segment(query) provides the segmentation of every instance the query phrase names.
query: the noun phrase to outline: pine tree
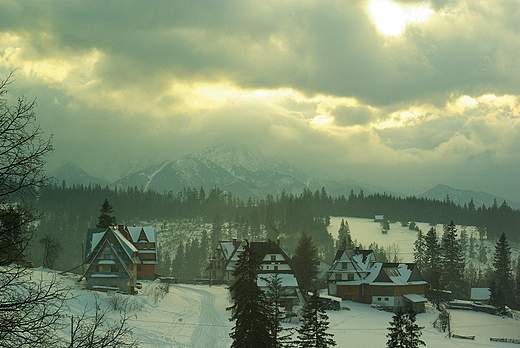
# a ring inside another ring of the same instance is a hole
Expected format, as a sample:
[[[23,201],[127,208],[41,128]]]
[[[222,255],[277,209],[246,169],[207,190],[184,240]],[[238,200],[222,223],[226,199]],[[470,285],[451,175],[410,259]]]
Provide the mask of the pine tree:
[[[416,325],[416,314],[412,311],[406,313],[400,312],[395,313],[390,323],[391,327],[388,327],[389,332],[387,335],[388,339],[387,344],[387,348],[417,348],[421,345],[427,345],[420,339],[422,327]]]
[[[430,284],[430,288],[433,289],[439,290],[440,286],[439,280],[440,276],[440,272],[441,252],[438,238],[437,233],[435,227],[432,227],[427,233],[424,238],[424,245],[425,249],[424,254],[424,264],[422,274],[425,280]]]
[[[186,271],[186,260],[185,247],[184,243],[181,242],[178,247],[177,249],[175,258],[172,266],[175,272],[176,276],[178,280],[182,279],[185,280],[186,274],[185,269]]]
[[[502,233],[496,244],[493,259],[493,268],[492,281],[490,289],[491,293],[491,304],[503,309],[506,305],[510,306],[514,304],[514,295],[512,291],[514,288],[514,284],[511,263],[511,249],[504,233]]]
[[[297,329],[298,335],[298,348],[325,348],[337,345],[333,338],[333,334],[327,332],[329,321],[323,306],[320,305],[318,292],[315,290],[305,306],[304,306],[301,326]]]
[[[424,269],[426,261],[426,245],[425,238],[421,230],[419,230],[417,234],[417,238],[415,242],[414,243],[414,251],[413,253],[415,262],[421,271],[424,271]]]
[[[463,277],[464,273],[465,262],[459,242],[457,239],[457,230],[453,221],[447,226],[441,242],[441,262],[442,266],[441,281],[444,289],[452,291],[453,296],[456,298],[462,298],[464,291],[464,281]]]
[[[105,229],[111,226],[117,225],[116,224],[116,217],[111,215],[114,211],[113,207],[112,207],[108,201],[106,198],[102,204],[100,211],[100,215],[98,218],[98,222],[96,226],[96,228],[101,228]]]
[[[282,284],[282,280],[277,272],[265,279],[267,285],[267,289],[265,293],[267,302],[269,303],[269,321],[271,324],[269,329],[273,344],[271,348],[282,348],[291,346],[290,342],[291,342],[292,333],[288,330],[283,328],[281,324],[282,321],[285,316],[285,313],[282,309],[284,302],[284,297],[288,295],[287,289]]]
[[[215,250],[216,247],[219,241],[221,241],[222,235],[222,227],[223,223],[222,220],[219,215],[216,215],[214,219],[212,224],[211,235],[211,250]]]
[[[232,315],[230,320],[235,322],[235,326],[232,329],[230,336],[233,340],[231,348],[269,348],[273,346],[272,338],[270,334],[269,307],[264,294],[257,284],[257,272],[260,267],[260,263],[258,259],[258,255],[250,249],[249,241],[244,241],[244,251],[239,255],[239,259],[233,274],[236,280],[229,288],[233,305],[227,309],[232,309]]]
[[[343,219],[342,219],[340,224],[340,228],[338,230],[338,249],[345,250],[350,250],[354,248],[354,246],[351,237],[349,225],[347,220]]]
[[[423,328],[416,324],[416,313],[413,311],[409,311],[406,316],[407,316],[405,327],[406,343],[407,341],[406,348],[417,348],[421,345],[426,346],[425,342],[419,338],[423,335],[421,331]]]
[[[407,346],[405,346],[406,334],[405,330],[406,322],[404,312],[399,311],[394,314],[390,323],[391,327],[388,327],[389,332],[387,335],[388,338],[387,345],[388,348],[403,348]]]
[[[303,232],[301,237],[295,250],[295,254],[293,258],[294,264],[294,270],[300,287],[306,292],[310,291],[316,288],[316,284],[318,275],[318,270],[319,260],[317,254],[317,249],[310,236]]]

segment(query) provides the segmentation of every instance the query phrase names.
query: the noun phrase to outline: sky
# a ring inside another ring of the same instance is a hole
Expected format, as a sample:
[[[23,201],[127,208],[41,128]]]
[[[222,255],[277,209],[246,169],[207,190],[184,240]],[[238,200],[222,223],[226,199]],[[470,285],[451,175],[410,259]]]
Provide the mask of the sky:
[[[283,158],[313,175],[320,174],[352,179],[406,194],[419,194],[438,184],[490,193],[520,202],[520,2],[516,0],[434,0],[425,2],[377,0],[314,0],[80,1],[22,1],[0,0],[0,78],[16,69],[8,98],[24,97],[37,100],[36,118],[47,136],[53,134],[54,154],[49,160],[49,168],[71,161],[91,174],[114,181],[123,173],[201,150],[218,142],[233,140]]]

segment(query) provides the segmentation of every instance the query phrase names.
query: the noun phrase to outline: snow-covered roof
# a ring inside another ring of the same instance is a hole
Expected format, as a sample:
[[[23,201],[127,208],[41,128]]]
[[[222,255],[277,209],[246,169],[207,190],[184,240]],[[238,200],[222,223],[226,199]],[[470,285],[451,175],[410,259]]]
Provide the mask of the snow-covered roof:
[[[128,231],[134,243],[137,242],[142,231],[146,236],[147,240],[152,243],[156,243],[156,231],[155,227],[138,227],[132,226],[134,227],[127,226],[126,228]]]
[[[406,294],[402,296],[407,299],[413,303],[423,303],[428,301],[422,296],[417,294],[416,294]]]
[[[126,239],[120,231],[116,229],[113,229],[112,231],[114,235],[118,240],[129,257],[131,259],[134,252],[138,252],[138,251],[134,245],[127,239]]]
[[[490,290],[489,288],[471,288],[471,300],[480,301],[485,300],[489,300],[491,295]]]
[[[235,243],[232,241],[221,241],[220,243],[223,255],[226,260],[229,260],[232,255],[234,250],[235,250]]]
[[[91,246],[89,253],[92,253],[95,248],[98,244],[103,236],[105,234],[106,230],[105,231],[94,233],[93,232],[91,242],[90,246]]]

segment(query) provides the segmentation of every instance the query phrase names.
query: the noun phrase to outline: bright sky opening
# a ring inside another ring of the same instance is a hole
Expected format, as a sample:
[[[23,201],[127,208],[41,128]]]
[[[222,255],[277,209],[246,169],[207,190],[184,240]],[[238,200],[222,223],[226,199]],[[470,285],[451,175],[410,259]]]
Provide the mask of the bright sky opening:
[[[381,33],[388,36],[398,36],[402,34],[408,24],[426,22],[434,12],[425,5],[415,6],[401,6],[388,0],[371,0],[369,4],[369,11],[372,19]]]

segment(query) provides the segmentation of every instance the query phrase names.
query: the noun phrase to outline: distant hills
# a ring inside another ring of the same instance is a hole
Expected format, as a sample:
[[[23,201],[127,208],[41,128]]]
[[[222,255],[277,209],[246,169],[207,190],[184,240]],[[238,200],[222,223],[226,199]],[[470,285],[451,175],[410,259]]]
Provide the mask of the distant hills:
[[[334,196],[349,195],[352,190],[357,194],[361,189],[366,194],[382,192],[397,196],[401,194],[349,179],[327,178],[318,178],[312,177],[281,158],[266,156],[258,150],[251,149],[240,143],[224,142],[216,144],[197,153],[189,154],[177,160],[164,162],[150,166],[125,176],[112,183],[90,175],[75,164],[66,163],[51,174],[59,184],[64,181],[67,186],[80,184],[85,185],[98,185],[123,188],[134,187],[153,190],[157,192],[178,192],[187,187],[198,188],[203,187],[207,190],[216,187],[232,193],[234,196],[263,198],[268,194],[276,195],[284,190],[288,193],[299,194],[306,188],[315,191],[325,187],[328,194]],[[444,200],[448,195],[452,201],[458,204],[468,203],[472,197],[476,206],[490,206],[496,198],[500,205],[505,199],[483,192],[460,190],[444,185],[438,185],[418,197]],[[512,207],[519,208],[520,204],[508,202]]]
[[[462,205],[469,202],[472,198],[476,207],[482,206],[483,204],[487,207],[491,207],[496,199],[499,206],[505,201],[510,206],[516,209],[520,209],[520,203],[516,202],[512,202],[508,200],[482,191],[462,190],[450,187],[450,186],[439,184],[419,196],[420,197],[440,200],[444,200],[448,197],[454,203]]]

